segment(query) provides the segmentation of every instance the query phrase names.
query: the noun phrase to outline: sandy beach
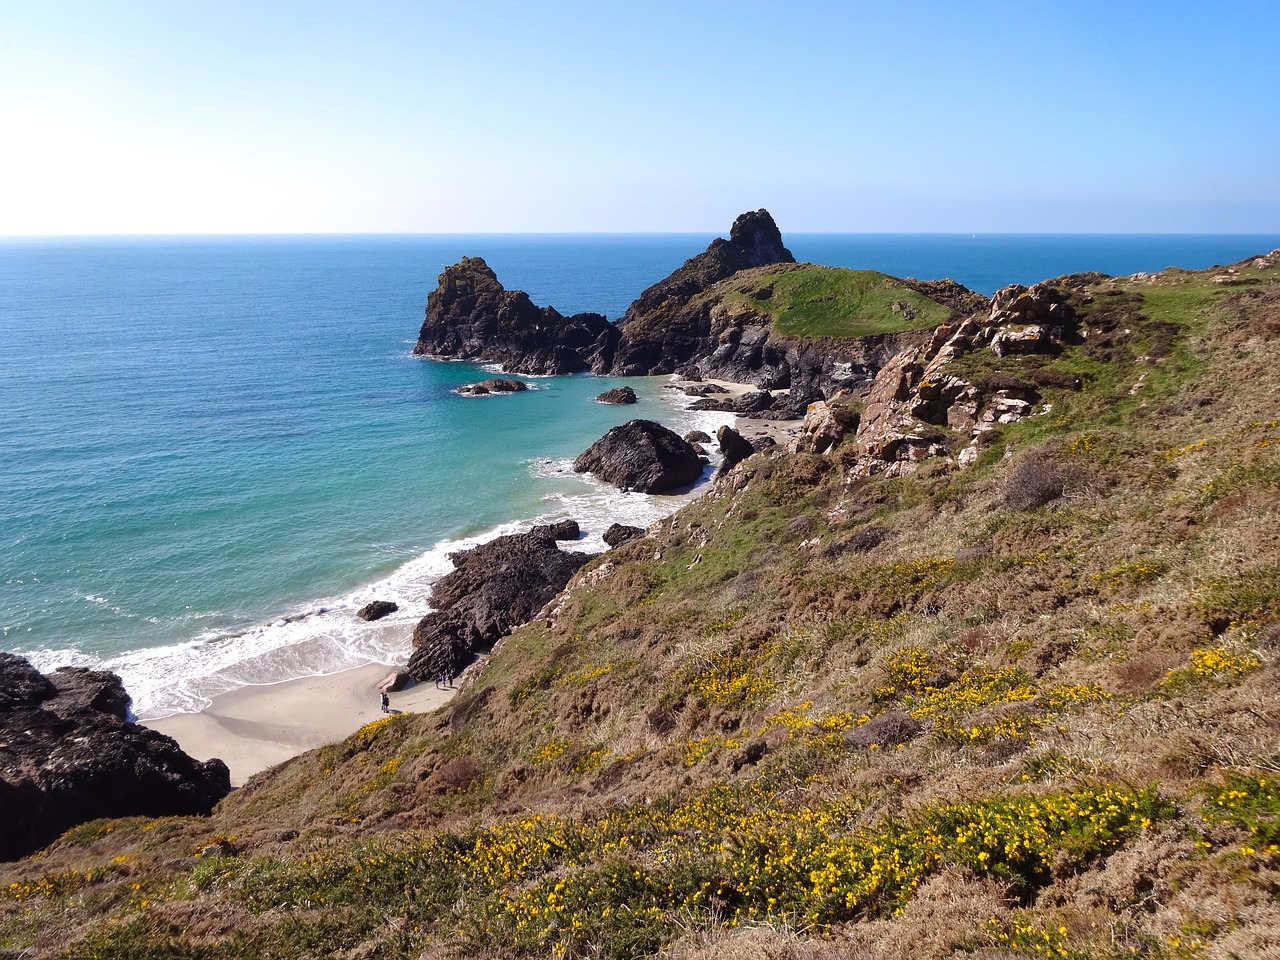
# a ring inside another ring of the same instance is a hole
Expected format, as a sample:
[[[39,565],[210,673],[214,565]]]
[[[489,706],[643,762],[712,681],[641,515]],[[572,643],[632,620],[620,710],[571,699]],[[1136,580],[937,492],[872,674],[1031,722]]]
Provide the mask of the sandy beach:
[[[769,420],[740,414],[735,416],[735,429],[749,440],[764,436],[772,437],[776,443],[786,445],[798,438],[801,432],[802,419],[782,420]],[[688,387],[710,384],[722,387],[726,393],[719,395],[726,398],[734,398],[759,389],[753,385],[712,378],[699,381],[673,380],[670,385],[672,389],[683,390]],[[772,391],[776,395],[785,395],[787,390]]]
[[[342,740],[367,723],[382,716],[377,686],[395,667],[376,663],[331,675],[300,678],[267,685],[249,685],[215,697],[210,706],[195,714],[178,714],[142,723],[175,739],[189,755],[201,760],[218,757],[229,765],[233,786],[240,786],[251,776],[308,750]],[[417,684],[390,696],[392,709],[407,712],[428,712],[447,702],[457,690],[439,690],[432,684]],[[766,421],[738,415],[735,426],[748,439],[767,434],[784,445],[799,433],[800,421]],[[755,389],[748,385],[715,380],[731,397]]]
[[[377,684],[395,668],[384,664],[373,664],[326,676],[314,676],[267,685],[247,686],[214,698],[210,706],[198,714],[179,714],[142,723],[175,739],[188,754],[200,760],[218,757],[229,765],[232,785],[238,787],[254,774],[314,748],[342,740],[367,723],[382,716]],[[417,684],[390,695],[391,710],[407,712],[429,712],[450,700],[457,690],[439,690],[432,684]]]

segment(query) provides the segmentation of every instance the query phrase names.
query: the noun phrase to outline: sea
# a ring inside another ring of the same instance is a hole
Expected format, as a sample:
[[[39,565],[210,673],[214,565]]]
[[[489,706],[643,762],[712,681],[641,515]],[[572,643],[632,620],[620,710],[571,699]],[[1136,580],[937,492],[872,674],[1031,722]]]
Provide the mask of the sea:
[[[139,720],[197,711],[231,689],[407,659],[413,625],[428,609],[431,584],[451,568],[449,553],[537,522],[575,518],[585,533],[572,549],[598,550],[610,522],[646,525],[667,515],[700,489],[671,497],[623,493],[570,470],[572,459],[612,426],[639,415],[711,433],[728,415],[693,412],[663,377],[629,380],[641,399],[635,407],[593,403],[595,395],[625,381],[595,377],[529,378],[526,394],[461,397],[454,388],[493,374],[484,366],[411,357],[428,294],[442,268],[464,256],[484,256],[504,284],[567,314],[591,309],[617,319],[640,292],[704,249],[713,235],[667,235],[449,235],[0,239],[0,649],[26,656],[43,671],[67,664],[113,670],[123,677]],[[1119,274],[1230,263],[1280,247],[1280,236],[794,234],[783,237],[797,259],[925,279],[952,278],[980,292],[1084,270]],[[401,609],[389,619],[366,625],[353,613],[372,598],[396,601]]]

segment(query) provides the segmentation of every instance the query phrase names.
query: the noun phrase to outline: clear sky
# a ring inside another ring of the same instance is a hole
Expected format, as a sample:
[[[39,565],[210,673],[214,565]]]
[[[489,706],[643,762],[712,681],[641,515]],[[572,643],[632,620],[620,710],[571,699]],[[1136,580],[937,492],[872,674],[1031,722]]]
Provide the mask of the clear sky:
[[[741,211],[767,206],[785,231],[1280,232],[1280,2],[898,0],[827,2],[611,0],[280,2],[260,0],[0,0],[0,234],[412,232],[722,232]]]

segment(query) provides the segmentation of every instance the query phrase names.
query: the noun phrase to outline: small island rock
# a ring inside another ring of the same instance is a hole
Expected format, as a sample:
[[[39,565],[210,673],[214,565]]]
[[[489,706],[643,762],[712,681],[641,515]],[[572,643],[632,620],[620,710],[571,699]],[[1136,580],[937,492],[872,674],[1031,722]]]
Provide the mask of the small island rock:
[[[607,404],[632,404],[637,403],[638,399],[633,389],[628,386],[624,386],[606,391],[602,393],[595,398],[596,402]]]
[[[492,378],[459,387],[455,392],[462,395],[477,396],[519,392],[528,390],[527,384],[522,381],[511,378]]]

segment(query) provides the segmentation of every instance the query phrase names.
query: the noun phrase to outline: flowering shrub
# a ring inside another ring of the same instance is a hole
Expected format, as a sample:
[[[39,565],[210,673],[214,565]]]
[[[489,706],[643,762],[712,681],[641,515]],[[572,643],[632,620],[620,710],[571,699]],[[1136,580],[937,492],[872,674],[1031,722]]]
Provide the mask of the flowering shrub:
[[[720,655],[713,658],[710,666],[694,675],[691,682],[694,692],[705,702],[728,706],[741,706],[763,703],[773,696],[777,685],[772,679],[754,671],[754,660],[727,655]]]
[[[1262,666],[1262,660],[1257,654],[1250,651],[1234,651],[1224,648],[1192,649],[1188,664],[1184,667],[1173,670],[1161,682],[1160,687],[1168,692],[1177,692],[1200,683],[1214,684],[1236,680]]]
[[[1063,849],[1085,858],[1107,852],[1170,811],[1151,790],[1103,787],[1041,797],[1024,795],[929,807],[908,816],[861,822],[862,805],[846,798],[795,806],[759,787],[714,787],[683,799],[622,807],[594,821],[532,816],[499,823],[466,836],[435,836],[401,847],[372,845],[347,853],[321,853],[299,861],[257,861],[240,867],[235,894],[254,911],[344,903],[362,911],[393,903],[430,937],[432,929],[457,931],[472,951],[524,955],[632,957],[656,951],[688,917],[727,926],[775,920],[818,928],[844,920],[887,913],[901,907],[923,881],[945,864],[958,863],[1029,892],[1048,880],[1051,861]]]
[[[1207,824],[1227,824],[1243,828],[1249,832],[1250,844],[1243,849],[1250,856],[1262,847],[1266,853],[1280,853],[1280,784],[1274,778],[1234,776],[1223,786],[1214,786],[1207,789],[1201,815],[1202,821]]]

